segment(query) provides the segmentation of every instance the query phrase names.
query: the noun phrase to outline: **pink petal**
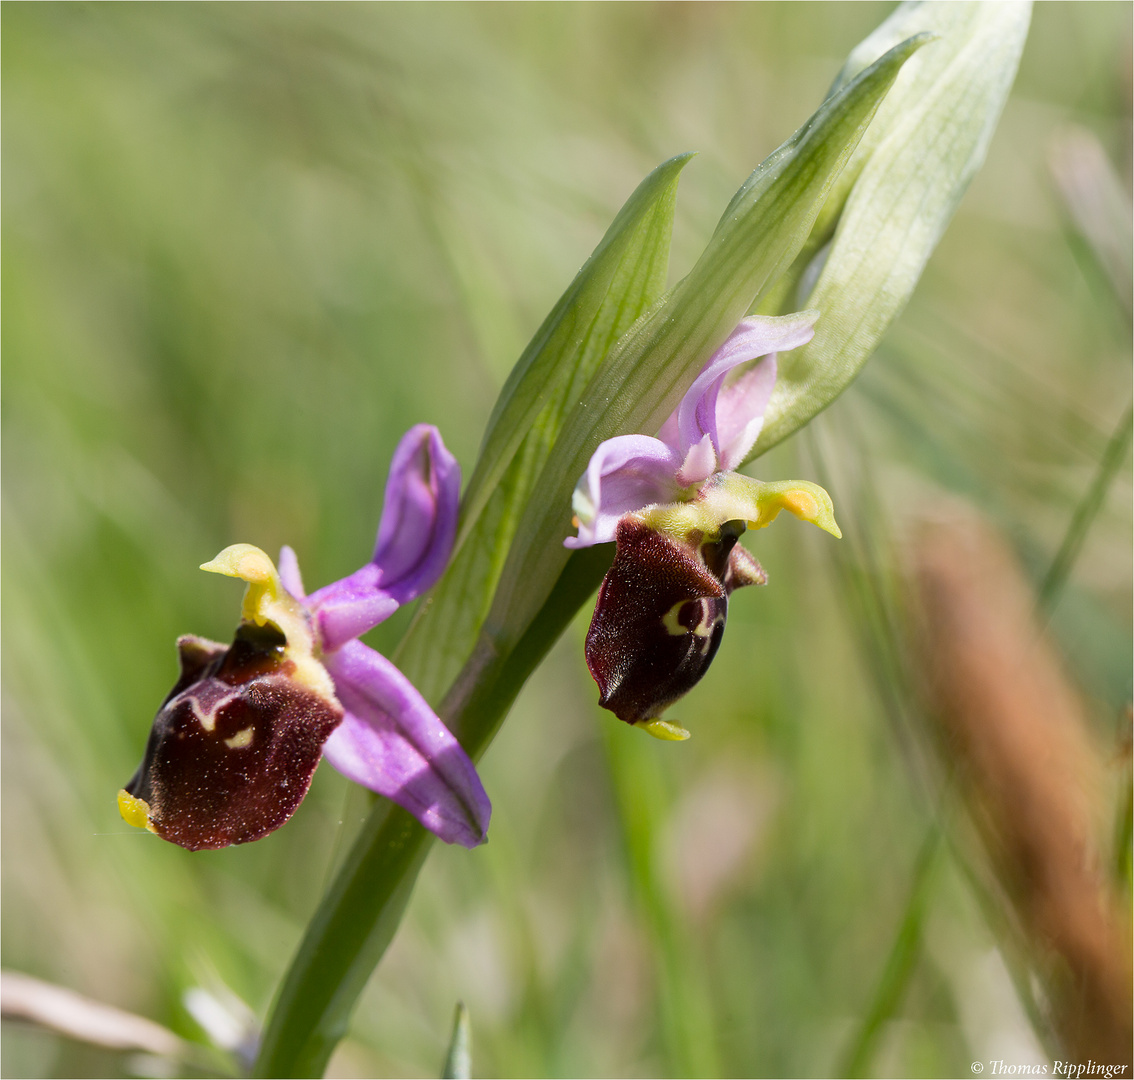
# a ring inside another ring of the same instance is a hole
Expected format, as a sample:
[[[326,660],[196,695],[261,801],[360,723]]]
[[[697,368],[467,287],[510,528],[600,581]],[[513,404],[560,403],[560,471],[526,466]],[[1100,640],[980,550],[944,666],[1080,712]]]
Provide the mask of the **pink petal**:
[[[404,604],[429,589],[441,575],[448,561],[456,531],[460,486],[460,467],[434,426],[420,424],[411,429],[399,443],[392,460],[373,560],[382,570],[382,588]]]
[[[305,598],[305,594],[296,553],[290,546],[285,545],[281,548],[278,565],[278,570],[281,582],[288,593],[297,599],[301,600]]]
[[[343,775],[401,805],[444,841],[472,847],[484,842],[492,807],[470,758],[408,679],[387,659],[356,640],[324,657],[347,715],[324,745],[324,756]]]
[[[799,347],[811,339],[818,312],[805,312],[781,317],[752,316],[741,321],[733,332],[707,362],[663,430],[675,431],[683,454],[709,435],[720,459],[723,445],[730,447],[729,457],[740,461],[755,441],[755,435],[737,458],[737,449],[750,432],[756,419],[761,422],[770,397],[752,392],[734,407],[729,406],[722,418],[717,408],[718,396],[729,373],[739,365],[774,353]],[[723,418],[726,429],[720,429]]]
[[[720,470],[717,454],[710,435],[706,433],[699,442],[689,447],[677,476],[678,483],[683,487],[701,483]]]
[[[575,506],[578,523],[578,537],[567,537],[563,544],[570,548],[580,548],[613,541],[619,517],[654,503],[675,501],[681,490],[674,476],[682,462],[675,450],[660,440],[642,435],[625,435],[606,440],[596,450],[576,491]]]
[[[764,358],[732,383],[721,388],[718,393],[715,405],[715,420],[720,449],[720,468],[724,471],[736,470],[757,440],[762,429],[765,415],[773,390],[777,373],[776,354]]]
[[[316,617],[324,650],[333,651],[389,617],[402,604],[407,603],[431,587],[445,569],[456,533],[461,470],[434,427],[422,424],[410,429],[397,446],[391,465],[373,559],[353,574],[313,593],[307,602]]]

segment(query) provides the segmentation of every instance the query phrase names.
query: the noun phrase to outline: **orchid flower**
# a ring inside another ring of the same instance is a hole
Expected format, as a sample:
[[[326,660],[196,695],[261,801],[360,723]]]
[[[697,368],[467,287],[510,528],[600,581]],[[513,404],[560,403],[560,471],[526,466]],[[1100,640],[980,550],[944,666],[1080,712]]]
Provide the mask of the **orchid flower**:
[[[764,528],[784,509],[840,537],[830,498],[823,488],[804,481],[763,483],[736,472],[758,439],[776,379],[776,354],[808,343],[819,313],[805,312],[779,318],[754,316],[743,320],[705,365],[656,438],[635,433],[608,439],[597,448],[573,495],[577,535],[563,542],[573,549],[616,540],[616,557],[602,584],[586,642],[587,664],[600,689],[600,705],[661,739],[687,739],[686,729],[659,717],[661,712],[700,681],[720,646],[730,593],[740,586],[766,583],[765,571],[736,541],[746,528]]]
[[[434,427],[418,424],[403,437],[393,456],[373,558],[354,574],[305,596],[295,552],[284,546],[277,569],[265,552],[246,543],[230,546],[201,568],[247,581],[240,624],[231,647],[189,635],[178,639],[181,675],[156,716],[143,762],[118,799],[125,820],[189,849],[217,848],[258,839],[287,822],[305,795],[321,755],[348,778],[400,804],[442,839],[472,847],[484,841],[491,807],[470,758],[409,680],[388,660],[356,639],[432,586],[446,566],[454,542],[461,470]]]

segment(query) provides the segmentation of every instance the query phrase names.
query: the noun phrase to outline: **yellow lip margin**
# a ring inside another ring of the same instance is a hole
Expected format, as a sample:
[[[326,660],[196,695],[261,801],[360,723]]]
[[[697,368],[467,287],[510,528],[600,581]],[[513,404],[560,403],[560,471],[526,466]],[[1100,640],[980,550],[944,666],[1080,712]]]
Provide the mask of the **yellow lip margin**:
[[[691,735],[686,729],[675,723],[657,718],[636,721],[633,726],[641,729],[658,739],[665,741],[686,741]]]
[[[119,812],[124,820],[130,825],[137,828],[143,828],[151,832],[156,832],[150,822],[150,808],[148,803],[129,794],[125,789],[121,789],[117,796]]]

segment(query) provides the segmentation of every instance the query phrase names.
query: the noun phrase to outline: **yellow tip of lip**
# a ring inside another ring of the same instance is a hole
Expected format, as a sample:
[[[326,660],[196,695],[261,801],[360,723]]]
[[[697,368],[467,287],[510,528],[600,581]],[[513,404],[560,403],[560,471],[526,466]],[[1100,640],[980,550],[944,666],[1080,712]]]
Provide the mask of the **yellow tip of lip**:
[[[662,719],[655,718],[635,722],[634,726],[663,741],[686,741],[690,736],[690,732],[679,725]]]
[[[126,790],[122,789],[118,793],[117,797],[119,810],[122,817],[129,825],[153,831],[149,818],[150,808],[148,803],[129,794]]]

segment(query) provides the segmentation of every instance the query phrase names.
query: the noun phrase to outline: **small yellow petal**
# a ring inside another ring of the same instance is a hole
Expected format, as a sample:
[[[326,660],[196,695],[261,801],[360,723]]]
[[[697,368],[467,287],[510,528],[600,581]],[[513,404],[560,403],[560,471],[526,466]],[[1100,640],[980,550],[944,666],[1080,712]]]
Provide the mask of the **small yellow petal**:
[[[801,520],[814,524],[837,538],[841,538],[841,531],[834,518],[833,506],[829,494],[820,486],[807,481],[783,481],[768,483],[753,481],[747,486],[756,514],[747,520],[749,527],[755,529],[765,527],[775,519],[781,510],[786,510]],[[747,478],[736,479],[729,477],[729,483],[739,488]]]
[[[250,583],[269,585],[278,580],[276,569],[270,557],[259,548],[248,544],[235,544],[226,548],[212,560],[199,566],[202,570],[237,578]]]
[[[654,737],[664,741],[685,741],[690,737],[690,733],[678,724],[657,718],[636,721],[633,726],[642,729]]]
[[[272,625],[282,633],[286,640],[285,655],[297,665],[291,677],[329,699],[334,699],[333,685],[329,675],[316,655],[316,646],[305,610],[283,587],[274,563],[266,553],[253,545],[240,543],[227,547],[211,561],[201,565],[202,570],[240,579],[248,583],[242,602],[241,615],[244,622],[258,626]]]
[[[276,567],[269,556],[259,548],[248,544],[235,544],[226,548],[211,561],[201,565],[202,570],[240,579],[248,583],[242,603],[242,615],[245,621],[262,626],[269,621],[279,623],[277,615],[285,596]],[[289,629],[281,624],[280,629],[286,634]]]

